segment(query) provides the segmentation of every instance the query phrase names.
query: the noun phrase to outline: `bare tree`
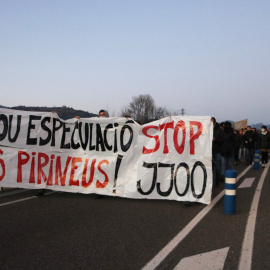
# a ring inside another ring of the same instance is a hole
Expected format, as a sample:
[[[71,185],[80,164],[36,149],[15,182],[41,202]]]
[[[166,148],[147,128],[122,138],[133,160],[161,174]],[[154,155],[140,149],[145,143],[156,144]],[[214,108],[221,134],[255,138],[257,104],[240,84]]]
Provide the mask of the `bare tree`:
[[[123,116],[128,115],[137,121],[139,121],[143,123],[147,123],[151,120],[155,119],[156,115],[156,108],[154,100],[151,96],[152,95],[147,94],[143,95],[142,94],[136,97],[132,97],[132,101],[129,103],[130,104],[123,109],[122,110],[121,115]]]
[[[170,115],[169,111],[164,107],[156,107],[155,110],[155,119],[160,119]]]

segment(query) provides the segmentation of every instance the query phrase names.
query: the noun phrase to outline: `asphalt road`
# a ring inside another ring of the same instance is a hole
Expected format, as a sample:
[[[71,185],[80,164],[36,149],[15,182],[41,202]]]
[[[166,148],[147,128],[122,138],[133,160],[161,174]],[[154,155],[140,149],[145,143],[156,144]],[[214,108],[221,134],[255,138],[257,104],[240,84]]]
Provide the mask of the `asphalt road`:
[[[270,269],[269,249],[270,245],[270,198],[270,174],[267,168],[256,170],[252,167],[248,168],[242,164],[235,167],[239,175],[244,174],[238,181],[238,186],[247,180],[253,180],[250,187],[237,188],[236,213],[232,215],[224,215],[223,185],[213,189],[213,200],[209,207],[195,202],[189,205],[182,202],[159,200],[138,200],[103,196],[68,193],[49,192],[44,196],[39,198],[35,197],[36,191],[15,189],[0,192],[0,269],[126,269],[175,269],[179,270],[186,269],[192,270],[199,269],[242,269],[266,269]],[[249,225],[253,200],[256,194],[259,198],[256,215],[253,219],[255,226],[254,233]],[[258,186],[265,175],[265,179],[260,194]],[[247,243],[252,244],[248,247],[242,245],[247,237]]]

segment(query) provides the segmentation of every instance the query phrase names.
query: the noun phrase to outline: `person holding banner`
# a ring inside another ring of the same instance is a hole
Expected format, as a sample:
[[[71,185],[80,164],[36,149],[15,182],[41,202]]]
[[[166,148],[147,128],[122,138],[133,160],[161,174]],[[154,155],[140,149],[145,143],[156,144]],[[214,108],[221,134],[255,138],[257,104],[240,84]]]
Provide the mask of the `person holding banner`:
[[[267,127],[263,125],[261,128],[261,133],[259,135],[259,145],[261,153],[261,162],[262,162],[261,166],[264,167],[268,162],[268,152],[270,148],[270,135],[268,131],[267,132]]]
[[[233,170],[234,158],[234,149],[236,142],[236,140],[234,132],[232,126],[230,122],[226,121],[223,126],[224,134],[225,138],[223,143],[222,145],[221,154],[222,168],[221,170],[222,180],[225,180],[225,174],[226,168],[231,169]]]
[[[99,117],[109,117],[109,113],[106,111],[102,109],[99,111]]]
[[[106,117],[104,118],[109,117],[109,113],[106,111],[102,109],[99,111],[99,118],[101,118]],[[96,197],[97,199],[101,199],[105,196],[97,194]]]
[[[213,166],[212,164],[213,170],[213,180],[215,184],[215,186],[218,186],[219,185],[219,181],[221,177],[221,148],[224,141],[225,140],[224,133],[219,124],[217,123],[215,118],[213,117],[212,116],[211,120],[213,123],[213,132],[212,151],[212,160]]]

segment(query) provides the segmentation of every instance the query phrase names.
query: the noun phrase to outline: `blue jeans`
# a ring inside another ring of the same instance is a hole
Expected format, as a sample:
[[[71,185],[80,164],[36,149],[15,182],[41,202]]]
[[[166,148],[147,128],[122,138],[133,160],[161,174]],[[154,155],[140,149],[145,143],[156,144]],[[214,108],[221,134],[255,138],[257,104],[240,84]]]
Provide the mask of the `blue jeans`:
[[[221,163],[222,165],[221,174],[224,175],[225,175],[226,167],[226,165],[228,165],[228,169],[232,169],[233,171],[234,156],[232,155],[228,157],[223,157],[222,155],[221,159]]]
[[[252,148],[244,148],[245,156],[245,162],[248,164],[252,164],[254,155],[254,149]]]

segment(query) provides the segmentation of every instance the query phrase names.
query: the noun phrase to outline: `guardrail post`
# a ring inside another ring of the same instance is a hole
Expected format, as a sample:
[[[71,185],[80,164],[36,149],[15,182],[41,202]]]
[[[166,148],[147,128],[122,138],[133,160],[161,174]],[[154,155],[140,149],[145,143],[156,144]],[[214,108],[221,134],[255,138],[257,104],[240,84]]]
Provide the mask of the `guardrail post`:
[[[254,157],[254,170],[259,170],[260,160],[260,150],[255,150]]]
[[[236,198],[236,188],[237,176],[237,172],[234,170],[233,170],[229,169],[231,170],[226,170],[225,175],[225,186],[224,205],[224,213],[227,214],[235,214]]]

